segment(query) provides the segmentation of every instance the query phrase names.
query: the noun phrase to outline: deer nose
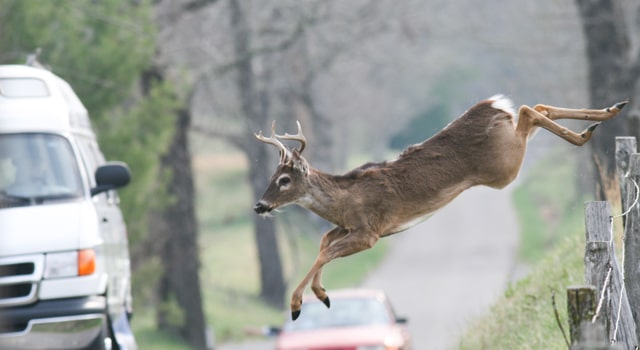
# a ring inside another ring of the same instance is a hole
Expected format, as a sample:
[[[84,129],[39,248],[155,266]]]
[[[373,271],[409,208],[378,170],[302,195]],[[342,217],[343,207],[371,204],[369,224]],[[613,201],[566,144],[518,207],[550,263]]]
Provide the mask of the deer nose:
[[[270,206],[265,202],[263,201],[258,201],[255,205],[253,209],[258,214],[262,214],[271,210]]]

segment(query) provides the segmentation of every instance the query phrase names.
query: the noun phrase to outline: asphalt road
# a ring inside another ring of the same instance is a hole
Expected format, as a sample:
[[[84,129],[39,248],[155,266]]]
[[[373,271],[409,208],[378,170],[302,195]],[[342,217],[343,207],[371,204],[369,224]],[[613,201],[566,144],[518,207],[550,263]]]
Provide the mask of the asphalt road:
[[[385,290],[394,304],[397,314],[408,318],[416,350],[437,350],[455,347],[458,338],[473,320],[488,310],[505,289],[515,269],[514,261],[518,243],[518,226],[515,212],[512,206],[509,188],[501,191],[483,187],[477,187],[466,191],[450,204],[425,222],[407,231],[385,239],[392,240],[390,252],[380,266],[364,281],[363,286]],[[272,340],[241,344],[227,344],[216,348],[220,350],[273,350],[274,346]]]

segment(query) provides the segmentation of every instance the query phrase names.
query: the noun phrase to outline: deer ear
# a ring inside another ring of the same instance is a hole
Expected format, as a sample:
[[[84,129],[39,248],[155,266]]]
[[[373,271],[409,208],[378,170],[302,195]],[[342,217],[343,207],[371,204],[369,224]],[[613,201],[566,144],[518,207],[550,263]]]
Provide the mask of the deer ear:
[[[308,174],[308,170],[309,168],[307,160],[303,157],[301,155],[296,148],[292,152],[292,157],[291,155],[293,166],[293,168],[301,172],[306,176]]]

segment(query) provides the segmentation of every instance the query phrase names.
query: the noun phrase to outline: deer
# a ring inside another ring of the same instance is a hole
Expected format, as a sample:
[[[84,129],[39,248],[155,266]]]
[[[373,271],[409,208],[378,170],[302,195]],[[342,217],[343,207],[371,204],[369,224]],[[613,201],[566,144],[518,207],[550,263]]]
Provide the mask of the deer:
[[[261,131],[254,136],[260,141],[274,146],[279,150],[279,163],[263,195],[252,208],[257,214],[268,216],[275,210],[288,204],[296,204],[311,211],[336,226],[322,236],[318,254],[311,268],[292,293],[290,304],[291,316],[294,321],[300,316],[304,290],[311,282],[311,290],[329,309],[330,299],[321,281],[323,266],[335,259],[348,256],[372,248],[380,238],[402,232],[428,218],[470,187],[482,185],[501,190],[517,177],[524,158],[527,142],[540,127],[577,146],[585,144],[599,124],[616,116],[629,101],[624,101],[603,109],[568,109],[539,104],[532,107],[521,105],[516,116],[512,101],[502,95],[497,95],[476,104],[433,136],[422,142],[408,147],[395,160],[367,163],[341,175],[328,174],[312,167],[302,155],[307,142],[297,121],[297,134],[276,135],[275,130],[275,119],[271,126],[271,137],[265,137]],[[555,122],[559,119],[567,119],[595,121],[578,134]],[[299,142],[298,148],[284,146],[283,140]]]

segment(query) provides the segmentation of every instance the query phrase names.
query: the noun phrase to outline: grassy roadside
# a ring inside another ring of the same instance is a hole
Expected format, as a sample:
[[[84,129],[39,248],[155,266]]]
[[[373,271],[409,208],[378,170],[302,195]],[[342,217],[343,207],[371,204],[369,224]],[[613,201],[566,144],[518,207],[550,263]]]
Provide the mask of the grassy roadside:
[[[566,297],[566,288],[571,285],[584,283],[583,261],[584,243],[582,235],[575,234],[570,237],[565,238],[538,264],[527,278],[509,287],[505,294],[492,308],[487,316],[473,324],[459,342],[459,349],[485,349],[489,350],[512,349],[566,349],[564,339],[555,319],[552,301],[554,294],[558,311],[565,328],[567,328]]]
[[[259,300],[259,272],[258,259],[253,234],[251,205],[253,201],[246,179],[247,165],[242,155],[236,154],[198,156],[193,163],[196,171],[197,212],[200,232],[201,278],[206,320],[214,331],[217,344],[246,337],[244,329],[272,325],[281,325],[286,316],[287,312],[268,307]],[[279,243],[285,275],[290,291],[311,265],[317,253],[320,233],[309,227],[299,227],[291,223],[296,214],[285,208],[272,219],[278,224]],[[387,250],[387,244],[383,241],[369,251],[332,262],[326,267],[323,280],[328,290],[344,287],[357,286],[371,269],[381,261]],[[143,349],[189,349],[189,347],[169,335],[163,334],[155,330],[153,309],[142,307],[136,309],[133,325],[139,347]],[[137,300],[146,296],[135,296]],[[152,267],[148,274],[153,275]]]
[[[514,200],[519,216],[522,234],[520,256],[523,261],[532,265],[532,270],[528,277],[510,286],[500,300],[495,304],[487,315],[473,324],[459,342],[459,349],[566,349],[565,341],[556,321],[552,300],[555,297],[558,312],[565,328],[569,327],[566,322],[566,288],[571,285],[584,283],[583,255],[584,251],[584,224],[583,203],[586,199],[576,191],[575,162],[568,160],[560,155],[552,155],[535,166],[514,194]]]

